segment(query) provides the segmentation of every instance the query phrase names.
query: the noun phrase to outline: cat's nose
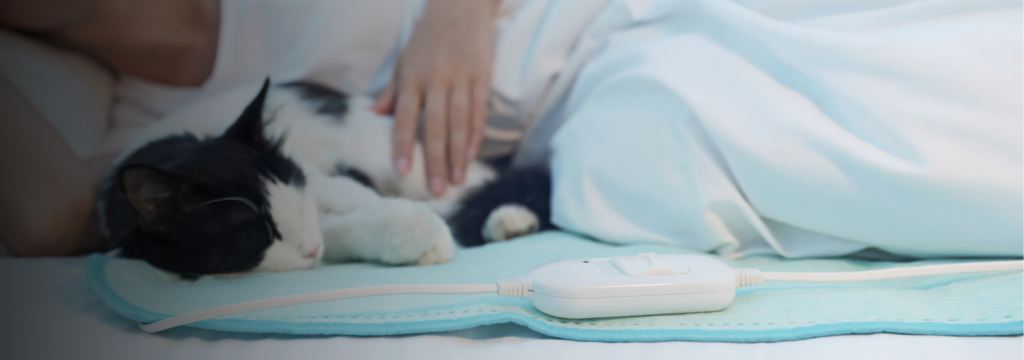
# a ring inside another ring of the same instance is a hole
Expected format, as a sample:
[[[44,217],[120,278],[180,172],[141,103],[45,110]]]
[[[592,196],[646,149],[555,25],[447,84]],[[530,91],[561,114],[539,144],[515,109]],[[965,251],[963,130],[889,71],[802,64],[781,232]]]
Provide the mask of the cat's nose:
[[[318,244],[314,249],[303,256],[303,258],[308,259],[312,259],[316,258],[319,252],[321,246]]]

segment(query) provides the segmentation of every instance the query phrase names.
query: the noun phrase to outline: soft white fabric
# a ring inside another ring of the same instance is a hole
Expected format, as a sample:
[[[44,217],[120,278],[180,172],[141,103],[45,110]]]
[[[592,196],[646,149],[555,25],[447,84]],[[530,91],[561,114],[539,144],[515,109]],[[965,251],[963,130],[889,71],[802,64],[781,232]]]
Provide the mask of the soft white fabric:
[[[680,342],[648,343],[602,343],[571,341],[549,338],[518,325],[495,325],[450,332],[412,336],[364,337],[226,333],[181,327],[157,334],[143,333],[134,322],[113,312],[89,291],[84,274],[85,258],[59,258],[43,259],[9,258],[0,260],[0,287],[6,291],[0,298],[0,337],[4,340],[1,348],[6,359],[230,359],[271,360],[294,359],[404,359],[472,360],[487,359],[591,359],[595,360],[642,359],[855,359],[950,359],[963,360],[1018,359],[1024,356],[1024,340],[1020,337],[957,337],[892,335],[840,336],[776,343],[746,344]]]
[[[668,242],[725,254],[776,253],[792,257],[844,255],[870,247],[910,256],[1022,256],[1022,182],[1022,103],[1022,14],[1020,1],[935,0],[913,1],[814,0],[702,1],[622,1],[612,6],[591,26],[611,34],[602,50],[582,70],[567,101],[543,121],[564,123],[552,141],[554,182],[553,221],[561,227],[610,242]]]
[[[327,0],[222,0],[220,30],[216,59],[211,76],[203,85],[196,87],[172,87],[129,76],[122,76],[116,87],[117,103],[114,113],[114,129],[109,141],[116,146],[123,146],[142,129],[170,113],[193,102],[239,86],[260,81],[268,76],[278,83],[310,78],[329,86],[355,92],[365,91],[382,62],[394,47],[403,19],[403,12],[420,4],[422,0],[331,1]]]
[[[480,153],[482,157],[495,157],[505,155],[517,150],[517,162],[522,163],[523,151],[529,151],[535,143],[545,143],[541,148],[546,148],[546,140],[532,134],[538,117],[547,111],[550,102],[563,96],[583,60],[589,58],[596,48],[586,37],[590,25],[599,14],[603,12],[610,0],[504,0],[499,14],[495,52],[491,95],[489,103],[487,125],[484,135],[485,140]]]
[[[113,79],[110,73],[86,57],[0,28],[0,71],[17,88],[54,128],[75,155],[83,159],[111,151],[102,147],[112,104],[112,93]]]
[[[285,82],[303,79],[316,81],[332,87],[356,93],[379,94],[389,82],[401,49],[411,36],[425,5],[425,0],[377,0],[347,1],[323,0],[221,0],[221,26],[216,63],[211,78],[199,87],[172,87],[128,76],[122,77],[117,86],[118,101],[114,114],[115,127],[109,141],[112,146],[122,146],[142,129],[170,113],[195,101],[241,85],[257,82],[269,75],[274,82]],[[492,157],[513,152],[548,93],[548,88],[562,71],[574,50],[581,32],[610,0],[508,0],[502,2],[496,24],[495,61],[487,131],[480,155]]]

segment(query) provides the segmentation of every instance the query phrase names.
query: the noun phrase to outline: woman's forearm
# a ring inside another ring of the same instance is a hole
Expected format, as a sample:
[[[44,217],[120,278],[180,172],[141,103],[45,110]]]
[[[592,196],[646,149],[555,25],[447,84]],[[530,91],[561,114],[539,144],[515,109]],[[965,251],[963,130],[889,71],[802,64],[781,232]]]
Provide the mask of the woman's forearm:
[[[102,0],[2,0],[0,4],[0,25],[30,32],[53,32],[60,31],[84,22],[96,15]]]
[[[0,171],[3,175],[0,182],[0,240],[13,254],[21,256],[65,256],[103,249],[104,241],[98,230],[98,220],[95,215],[94,202],[98,180],[112,158],[110,154],[86,160],[78,158],[45,119],[15,87],[0,73],[0,126]]]
[[[118,72],[169,85],[182,86],[197,86],[203,84],[212,72],[215,61],[220,22],[220,0],[0,0],[0,25],[36,34],[41,38],[83,52]]]

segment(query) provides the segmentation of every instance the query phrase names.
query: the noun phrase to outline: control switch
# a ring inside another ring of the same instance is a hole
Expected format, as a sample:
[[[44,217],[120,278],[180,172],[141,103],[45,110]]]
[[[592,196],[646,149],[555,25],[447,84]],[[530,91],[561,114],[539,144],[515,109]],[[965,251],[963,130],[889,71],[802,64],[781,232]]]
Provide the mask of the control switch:
[[[660,256],[655,253],[646,253],[635,256],[610,258],[610,263],[625,275],[633,277],[642,276],[653,276],[676,275],[687,274],[690,270],[688,265],[684,262],[680,256],[670,255]]]

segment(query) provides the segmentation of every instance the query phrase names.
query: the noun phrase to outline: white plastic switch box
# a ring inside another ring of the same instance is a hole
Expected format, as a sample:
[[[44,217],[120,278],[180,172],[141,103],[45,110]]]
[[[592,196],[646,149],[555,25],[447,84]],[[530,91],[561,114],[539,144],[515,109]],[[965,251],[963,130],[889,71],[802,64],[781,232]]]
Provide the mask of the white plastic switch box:
[[[653,254],[649,253],[636,256],[609,258],[559,261],[543,265],[533,269],[527,275],[531,283],[530,299],[538,310],[553,316],[574,319],[717,311],[726,308],[735,297],[736,275],[730,267],[718,260],[700,255]]]

